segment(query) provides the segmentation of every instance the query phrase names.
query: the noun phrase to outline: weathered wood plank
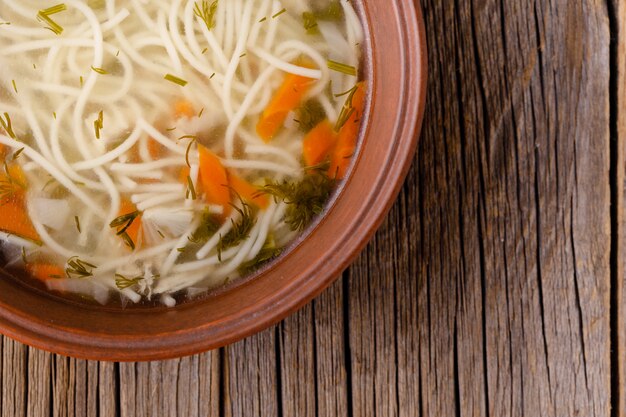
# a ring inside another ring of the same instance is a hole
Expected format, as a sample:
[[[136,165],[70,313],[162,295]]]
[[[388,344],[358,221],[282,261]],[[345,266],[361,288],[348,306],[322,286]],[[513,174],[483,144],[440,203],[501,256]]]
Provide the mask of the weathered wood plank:
[[[28,377],[27,398],[28,398],[26,415],[30,417],[47,417],[50,415],[51,393],[51,368],[52,354],[31,348],[28,348]]]
[[[613,201],[614,225],[617,229],[614,244],[612,250],[614,257],[613,261],[615,270],[612,290],[615,315],[612,319],[614,338],[612,346],[613,354],[613,361],[612,366],[617,369],[612,376],[612,384],[613,404],[612,416],[622,416],[626,411],[626,302],[624,298],[626,294],[626,2],[622,0],[612,0],[608,3],[610,21],[613,33],[612,63],[611,68],[613,72],[612,95],[612,124],[613,158],[611,175],[615,177]]]
[[[609,260],[610,236],[609,205],[609,29],[605,4],[594,2],[426,2],[428,33],[438,42],[432,53],[431,104],[439,114],[428,113],[419,158],[424,252],[418,254],[427,281],[420,296],[420,311],[428,312],[426,338],[421,338],[424,414],[460,415],[606,415],[609,408]]]
[[[26,403],[27,383],[26,379],[27,371],[27,347],[11,340],[6,338],[3,340],[2,359],[2,413],[2,417],[17,417],[26,415]]]
[[[344,324],[347,319],[343,311],[344,295],[343,289],[344,280],[340,279],[313,302],[314,316],[316,367],[317,395],[317,417],[348,416],[348,379],[346,358],[347,340],[345,334],[346,330]]]
[[[276,328],[272,328],[228,347],[224,348],[224,380],[223,385],[225,389],[223,393],[224,409],[224,417],[236,417],[241,416],[254,417],[277,416],[280,405],[278,395],[279,395],[277,370],[278,366],[277,359]]]
[[[169,361],[145,363],[127,363],[119,364],[120,384],[120,412],[122,417],[137,417],[161,415],[188,417],[211,416],[219,414],[219,353],[215,351],[199,355]]]

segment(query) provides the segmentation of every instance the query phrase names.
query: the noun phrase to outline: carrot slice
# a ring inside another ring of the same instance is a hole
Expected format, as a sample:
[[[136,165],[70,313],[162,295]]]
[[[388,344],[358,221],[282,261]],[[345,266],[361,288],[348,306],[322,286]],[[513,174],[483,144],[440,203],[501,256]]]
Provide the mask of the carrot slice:
[[[163,156],[165,149],[165,147],[160,143],[154,139],[149,137],[147,145],[149,153],[153,159],[157,160]]]
[[[202,181],[202,188],[204,191],[207,202],[211,204],[215,204],[223,207],[224,211],[223,215],[226,216],[230,213],[230,192],[227,173],[220,160],[215,154],[202,145],[198,145],[199,157],[200,177]]]
[[[320,164],[327,158],[337,142],[337,137],[330,122],[328,120],[324,120],[311,130],[305,137],[303,143],[303,158],[306,166],[314,166]]]
[[[189,101],[185,100],[180,100],[175,103],[174,108],[174,115],[177,120],[184,117],[190,118],[195,116],[195,111],[193,105]]]
[[[141,231],[141,214],[135,218],[131,224],[126,230],[126,232],[135,245],[139,246],[139,239]],[[122,199],[120,209],[118,215],[123,216],[137,211],[136,207],[130,200],[126,199]]]
[[[363,114],[365,101],[365,88],[363,83],[359,83],[355,92],[352,98],[352,107],[354,110],[350,116],[340,129],[338,134],[337,143],[331,155],[331,164],[328,173],[329,176],[339,179],[344,178],[356,149],[357,140],[360,127],[360,122]]]
[[[277,133],[284,123],[289,112],[297,108],[300,104],[304,96],[314,83],[314,79],[292,74],[288,74],[283,83],[269,104],[264,111],[256,127],[257,132],[264,141],[269,142]]]
[[[26,265],[26,271],[32,276],[37,279],[41,281],[45,281],[59,277],[65,277],[65,270],[61,267],[57,265],[41,263],[31,264]]]
[[[40,237],[34,227],[27,213],[25,205],[22,197],[15,197],[0,203],[0,230],[35,242],[40,242]]]
[[[268,196],[264,194],[260,194],[258,188],[257,188],[244,179],[229,171],[229,183],[233,190],[247,203],[251,203],[256,205],[262,209],[266,209],[269,204],[269,200]]]
[[[11,164],[6,168],[9,174],[10,178],[6,174],[0,176],[0,181],[4,186],[13,188],[6,197],[0,200],[0,230],[36,242],[40,242],[40,237],[34,227],[28,215],[24,198],[25,190],[27,183],[26,177],[18,164]]]

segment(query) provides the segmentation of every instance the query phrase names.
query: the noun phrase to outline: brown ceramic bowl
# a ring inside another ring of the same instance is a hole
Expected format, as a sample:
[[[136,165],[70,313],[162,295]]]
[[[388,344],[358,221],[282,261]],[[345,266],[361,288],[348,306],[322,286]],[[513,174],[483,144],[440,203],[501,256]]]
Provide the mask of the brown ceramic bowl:
[[[426,50],[422,16],[412,0],[360,0],[355,2],[368,34],[365,74],[370,90],[369,115],[362,130],[360,150],[351,174],[323,219],[283,257],[257,275],[211,294],[202,300],[183,304],[173,309],[149,308],[126,310],[83,305],[66,301],[28,287],[6,277],[0,277],[0,332],[29,345],[58,353],[87,359],[128,361],[164,359],[197,353],[228,344],[272,325],[298,309],[326,288],[353,260],[369,240],[394,202],[413,158],[424,109],[426,85]]]

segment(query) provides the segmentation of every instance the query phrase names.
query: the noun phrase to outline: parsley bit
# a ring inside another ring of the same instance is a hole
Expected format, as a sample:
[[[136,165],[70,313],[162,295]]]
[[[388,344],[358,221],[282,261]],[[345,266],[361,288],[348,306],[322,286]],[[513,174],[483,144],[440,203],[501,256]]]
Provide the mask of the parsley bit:
[[[93,270],[98,268],[96,266],[80,259],[78,256],[74,256],[67,261],[66,273],[69,278],[85,278],[93,276]]]
[[[115,274],[116,279],[115,281],[116,285],[119,290],[123,290],[134,286],[138,284],[143,280],[144,280],[144,277],[140,276],[139,276],[132,278],[128,278],[120,274]]]
[[[272,16],[273,20],[274,19],[285,13],[287,10],[284,8]]]
[[[166,74],[163,78],[173,83],[183,87],[187,85],[188,83],[188,81],[178,77],[171,74]]]
[[[357,76],[357,69],[353,66],[337,62],[332,60],[328,60],[327,65],[329,69],[334,71],[343,73],[347,75],[356,76]]]
[[[197,0],[194,4],[194,13],[197,17],[203,21],[206,27],[210,32],[215,26],[215,17],[218,5],[218,0],[216,0],[211,3],[207,0],[203,0],[199,2]]]
[[[105,69],[92,66],[91,65],[91,69],[95,72],[99,74],[104,75],[108,74],[108,70],[107,72]]]

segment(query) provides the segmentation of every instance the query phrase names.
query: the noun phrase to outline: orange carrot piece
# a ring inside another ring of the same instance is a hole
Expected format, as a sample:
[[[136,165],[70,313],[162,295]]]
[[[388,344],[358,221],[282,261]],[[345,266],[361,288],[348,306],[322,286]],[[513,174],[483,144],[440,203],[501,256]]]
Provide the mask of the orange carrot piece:
[[[175,103],[174,108],[174,115],[177,120],[184,117],[190,118],[195,116],[195,111],[193,105],[189,101],[185,100],[180,100]]]
[[[18,196],[19,197],[12,198],[6,201],[2,201],[0,205],[0,230],[35,242],[40,242],[40,237],[34,227],[27,213],[23,198]]]
[[[339,179],[344,178],[356,149],[357,140],[360,127],[360,122],[362,118],[365,104],[365,88],[363,83],[359,83],[352,99],[352,107],[355,109],[348,119],[339,131],[336,146],[331,155],[331,164],[328,173],[329,176]]]
[[[303,158],[306,166],[314,166],[323,162],[329,155],[337,143],[337,136],[331,124],[328,120],[324,120],[311,130],[305,137],[303,143]]]
[[[139,246],[140,242],[138,240],[140,236],[141,230],[141,215],[139,215],[126,230],[126,232],[135,245]],[[120,209],[118,215],[121,216],[135,212],[137,209],[135,205],[131,201],[127,199],[122,199]]]
[[[48,280],[66,276],[65,271],[63,268],[57,265],[42,263],[37,263],[35,264],[30,264],[26,265],[26,271],[33,277],[41,281],[48,281]]]
[[[157,160],[158,159],[162,157],[165,150],[165,147],[160,143],[154,139],[149,137],[147,145],[149,153],[153,159]]]
[[[12,183],[15,191],[13,195],[0,201],[0,230],[36,242],[40,242],[40,237],[36,231],[28,215],[24,199],[25,189],[21,187],[27,187],[27,180],[20,166],[16,164],[10,164],[7,168]],[[4,172],[4,175],[0,175],[0,181],[9,183],[9,179]]]
[[[202,145],[198,145],[199,155],[200,178],[207,202],[211,204],[215,204],[223,207],[224,211],[223,216],[227,216],[230,211],[230,202],[231,202],[229,185],[227,173],[220,160],[215,154]]]
[[[229,171],[229,183],[233,190],[247,203],[251,203],[256,205],[262,209],[266,209],[269,204],[269,199],[267,195],[259,193],[259,189],[240,177]]]
[[[277,133],[284,123],[289,112],[297,108],[300,104],[304,96],[313,84],[314,80],[310,78],[292,74],[288,74],[283,83],[273,98],[264,111],[256,127],[257,132],[264,141],[269,142]]]

